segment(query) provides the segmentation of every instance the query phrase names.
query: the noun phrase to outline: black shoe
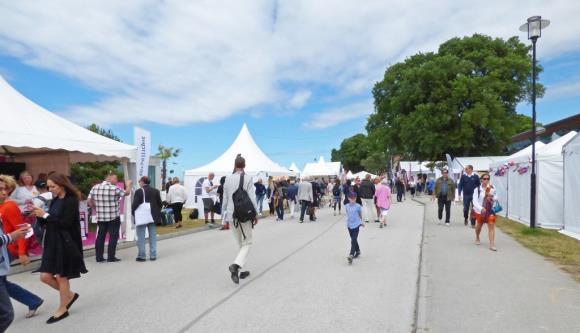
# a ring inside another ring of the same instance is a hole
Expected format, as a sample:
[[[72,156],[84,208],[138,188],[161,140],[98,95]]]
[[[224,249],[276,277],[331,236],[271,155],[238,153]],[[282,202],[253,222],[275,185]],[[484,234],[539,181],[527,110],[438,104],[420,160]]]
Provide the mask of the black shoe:
[[[115,257],[107,259],[107,262],[120,262],[121,260],[121,259]]]
[[[464,225],[467,226],[468,224],[468,222],[466,218],[464,221]]]
[[[96,259],[97,264],[98,263],[103,263],[107,261],[104,259]]]
[[[69,316],[69,312],[67,310],[66,312],[61,315],[62,316],[56,317],[52,316],[45,322],[48,324],[55,323]]]
[[[240,276],[239,274],[240,279],[244,279],[248,277],[250,274],[250,272],[248,271],[244,271],[240,273]]]
[[[144,258],[137,257],[136,260],[138,262],[144,262],[147,260]]]
[[[150,257],[150,261],[156,261],[156,257]]]
[[[216,223],[214,219],[212,219],[211,222],[211,224],[215,224]]]
[[[233,264],[229,266],[229,270],[231,273],[231,277],[232,281],[236,284],[239,284],[239,278],[238,273],[240,266],[236,264]]]
[[[209,224],[210,222],[207,220],[205,220],[205,224]]]
[[[66,307],[67,309],[68,310],[69,310],[79,297],[79,294],[77,293],[75,293],[72,300],[68,303]]]

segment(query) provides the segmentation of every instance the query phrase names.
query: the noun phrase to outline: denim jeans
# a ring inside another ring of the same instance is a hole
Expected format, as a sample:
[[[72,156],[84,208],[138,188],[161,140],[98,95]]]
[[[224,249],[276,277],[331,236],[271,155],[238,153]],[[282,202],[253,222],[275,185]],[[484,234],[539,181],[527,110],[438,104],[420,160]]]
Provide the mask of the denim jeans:
[[[149,242],[150,258],[156,258],[157,256],[156,241],[157,243],[156,227],[155,223],[148,223],[150,224],[136,226],[138,252],[138,258],[144,259],[146,258],[145,251],[145,231],[147,228],[149,235]]]
[[[34,309],[38,307],[43,301],[41,298],[27,290],[5,279],[5,285],[8,293],[10,297],[19,302],[25,305],[30,309]],[[14,260],[13,256],[9,255],[10,261]]]
[[[261,214],[263,210],[263,204],[264,194],[260,195],[259,195],[256,197],[258,209],[258,213],[260,213]]]
[[[104,248],[105,240],[107,232],[109,233],[108,252],[108,260],[115,258],[117,242],[118,242],[120,226],[120,219],[118,216],[116,219],[111,221],[105,222],[98,222],[98,229],[96,241],[95,246],[96,260],[98,261],[103,260]]]
[[[473,195],[468,195],[464,194],[463,199],[463,208],[464,218],[466,221],[469,217],[470,210],[472,203]],[[475,220],[471,220],[471,225],[475,225]]]
[[[354,256],[356,253],[360,253],[360,250],[358,242],[359,227],[357,227],[352,229],[348,228],[349,233],[351,240],[351,244],[350,255]]]
[[[284,214],[284,209],[283,200],[280,200],[279,204],[277,205],[276,210],[277,216],[279,220],[283,220]]]
[[[9,294],[7,288],[7,283],[6,276],[0,276],[0,332],[5,332],[12,322],[14,318],[14,313]]]
[[[304,216],[306,211],[310,205],[310,202],[308,201],[302,200],[300,201],[301,205],[300,221],[304,221]]]
[[[445,223],[449,223],[450,221],[450,216],[451,202],[452,201],[448,200],[446,195],[444,196],[439,196],[438,199],[438,219],[442,221],[443,214],[443,210],[445,207],[445,212],[446,214],[445,219]]]

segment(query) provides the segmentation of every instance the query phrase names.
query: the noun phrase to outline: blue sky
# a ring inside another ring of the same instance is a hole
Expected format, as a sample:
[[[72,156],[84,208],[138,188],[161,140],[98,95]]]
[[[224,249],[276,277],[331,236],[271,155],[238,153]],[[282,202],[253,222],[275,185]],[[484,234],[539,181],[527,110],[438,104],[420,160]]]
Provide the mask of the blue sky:
[[[580,11],[573,1],[530,1],[525,11],[518,1],[492,1],[476,5],[455,1],[443,1],[427,5],[420,1],[368,1],[362,6],[349,2],[302,1],[284,2],[269,1],[192,3],[188,1],[162,2],[143,0],[81,4],[75,1],[59,0],[41,5],[37,3],[0,1],[0,74],[25,96],[45,108],[82,125],[94,122],[112,130],[126,142],[131,143],[133,125],[151,130],[153,143],[181,148],[183,152],[172,167],[176,173],[205,164],[217,157],[229,146],[245,121],[259,146],[275,161],[288,167],[293,161],[300,167],[321,155],[330,160],[330,149],[337,147],[344,138],[363,131],[367,116],[372,110],[371,88],[388,66],[418,52],[433,51],[442,42],[452,37],[479,33],[506,38],[515,35],[525,38],[517,29],[528,16],[540,14],[553,22],[538,43],[538,56],[545,69],[540,81],[549,88],[546,97],[538,101],[538,120],[547,123],[580,113],[580,25],[577,20]],[[517,111],[529,115],[532,107],[522,103]]]

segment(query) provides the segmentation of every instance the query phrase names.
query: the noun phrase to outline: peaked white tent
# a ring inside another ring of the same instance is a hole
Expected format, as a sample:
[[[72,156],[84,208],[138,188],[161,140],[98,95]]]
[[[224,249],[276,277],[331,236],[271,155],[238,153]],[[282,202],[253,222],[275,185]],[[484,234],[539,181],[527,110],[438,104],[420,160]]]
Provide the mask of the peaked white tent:
[[[288,169],[293,172],[297,175],[300,175],[301,173],[300,169],[297,166],[293,161],[292,163]]]
[[[306,177],[317,176],[340,176],[341,172],[341,162],[326,162],[323,156],[320,156],[317,162],[307,163],[304,168],[301,175]]]
[[[258,146],[251,135],[246,124],[244,124],[237,137],[229,148],[220,156],[215,160],[203,166],[185,171],[184,180],[184,185],[188,192],[189,197],[185,206],[190,208],[195,207],[202,208],[201,197],[202,191],[201,187],[203,182],[211,171],[216,175],[214,182],[219,183],[220,176],[226,176],[233,173],[234,166],[234,162],[237,155],[240,154],[246,159],[246,166],[245,170],[247,174],[254,176],[266,177],[271,176],[290,176],[295,174],[293,172],[272,161]]]
[[[564,193],[564,179],[562,147],[575,136],[576,132],[572,131],[539,149],[536,152],[537,202],[537,225],[546,228],[558,229],[563,227]],[[507,173],[509,186],[507,202],[508,206],[507,215],[510,219],[529,224],[530,216],[530,194],[531,172],[531,156],[525,155],[513,159],[513,165]]]
[[[473,166],[474,171],[484,172],[488,172],[492,163],[499,161],[503,161],[507,156],[483,156],[481,157],[456,157],[453,161],[453,168],[456,172],[458,170],[463,173],[465,166],[469,165]]]
[[[579,133],[566,143],[563,148],[564,172],[564,227],[561,232],[580,240],[580,205],[579,203],[580,193],[580,135]]]
[[[13,88],[4,78],[0,76],[0,117],[4,125],[0,129],[0,153],[14,157],[14,162],[26,162],[26,168],[34,174],[50,171],[57,171],[68,175],[70,171],[70,163],[79,162],[135,159],[137,147],[121,143],[95,133],[62,118],[46,110],[28,99]]]

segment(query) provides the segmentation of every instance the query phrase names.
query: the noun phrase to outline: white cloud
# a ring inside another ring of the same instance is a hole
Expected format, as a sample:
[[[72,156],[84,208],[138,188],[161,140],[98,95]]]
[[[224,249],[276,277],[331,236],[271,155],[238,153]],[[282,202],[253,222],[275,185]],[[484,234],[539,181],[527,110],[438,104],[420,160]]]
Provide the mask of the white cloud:
[[[303,107],[308,101],[312,95],[311,91],[304,90],[302,91],[296,92],[289,102],[289,106],[294,109],[299,109]]]
[[[545,96],[542,100],[553,100],[557,99],[570,98],[580,96],[580,80],[577,79],[573,81],[564,83],[560,83],[552,85],[546,87],[546,92]]]
[[[367,116],[374,111],[373,101],[365,101],[335,108],[328,109],[316,114],[308,121],[302,124],[306,128],[310,128],[321,129],[335,126],[341,123]]]
[[[295,87],[320,85],[333,94],[366,98],[374,83],[382,78],[385,67],[419,51],[432,51],[442,42],[452,37],[468,35],[477,32],[500,37],[525,36],[517,30],[527,17],[539,13],[553,22],[539,42],[539,57],[555,57],[567,52],[580,50],[580,8],[573,0],[529,1],[524,5],[518,0],[492,0],[484,2],[440,1],[367,1],[361,2],[320,0],[273,1],[194,1],[114,0],[90,1],[56,0],[41,2],[0,0],[0,52],[12,55],[31,65],[64,74],[102,92],[105,97],[93,104],[71,106],[67,113],[70,118],[82,122],[134,123],[147,121],[174,124],[214,121],[245,112],[255,114],[252,108],[265,105],[300,108],[310,101],[312,91],[296,91]]]

